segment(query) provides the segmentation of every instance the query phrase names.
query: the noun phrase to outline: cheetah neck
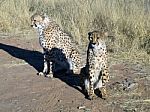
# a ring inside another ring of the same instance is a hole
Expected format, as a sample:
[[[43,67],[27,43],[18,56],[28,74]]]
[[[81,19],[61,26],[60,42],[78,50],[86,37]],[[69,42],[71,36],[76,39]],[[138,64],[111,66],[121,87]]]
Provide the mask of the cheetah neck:
[[[44,29],[42,28],[38,28],[38,33],[40,37],[43,33]]]
[[[96,43],[95,45],[91,43],[90,45],[93,50],[99,50],[103,48],[106,48],[106,46],[105,42],[98,42],[100,43]]]
[[[90,48],[94,56],[96,56],[100,54],[103,54],[105,52],[106,46],[105,42],[100,42],[102,43],[98,43],[94,45],[92,44],[90,44],[89,48]]]
[[[43,33],[44,31],[44,27],[42,25],[40,28],[39,26],[37,30],[38,32],[39,38],[39,42],[42,47],[44,47],[42,45],[46,40],[44,37]]]

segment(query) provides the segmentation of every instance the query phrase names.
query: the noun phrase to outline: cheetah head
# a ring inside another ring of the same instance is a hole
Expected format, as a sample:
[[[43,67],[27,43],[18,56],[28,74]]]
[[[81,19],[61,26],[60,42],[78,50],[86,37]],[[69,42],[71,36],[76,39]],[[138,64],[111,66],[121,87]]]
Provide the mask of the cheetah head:
[[[95,46],[99,46],[102,42],[103,44],[104,38],[108,36],[108,32],[104,31],[92,31],[94,32],[89,32],[88,34],[88,38],[90,42],[90,44],[94,47]]]
[[[34,29],[46,28],[44,27],[48,26],[49,22],[49,19],[47,15],[45,14],[37,14],[37,13],[31,16],[31,27],[36,28]]]

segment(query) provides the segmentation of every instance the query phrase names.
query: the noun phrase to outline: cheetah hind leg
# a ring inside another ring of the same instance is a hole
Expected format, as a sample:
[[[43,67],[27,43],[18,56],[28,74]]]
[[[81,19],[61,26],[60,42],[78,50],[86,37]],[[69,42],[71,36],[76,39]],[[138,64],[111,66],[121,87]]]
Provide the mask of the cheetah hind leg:
[[[80,69],[79,68],[81,67],[77,67],[80,65],[78,65],[73,61],[75,60],[69,59],[68,58],[69,68],[66,73],[69,74],[80,74]]]
[[[74,48],[73,48],[71,53],[70,56],[69,60],[68,61],[70,66],[70,70],[73,71],[73,74],[80,74],[81,64],[81,57],[78,51]]]

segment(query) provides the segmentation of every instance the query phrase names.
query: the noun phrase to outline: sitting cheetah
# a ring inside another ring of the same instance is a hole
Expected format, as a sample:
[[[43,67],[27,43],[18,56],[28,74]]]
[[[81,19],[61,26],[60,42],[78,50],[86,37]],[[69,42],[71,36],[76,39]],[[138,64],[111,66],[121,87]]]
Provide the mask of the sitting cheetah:
[[[108,68],[106,64],[107,62],[107,54],[106,47],[104,39],[107,35],[107,32],[101,31],[93,31],[88,33],[89,37],[89,43],[88,47],[87,54],[86,66],[81,70],[81,74],[83,78],[84,87],[86,94],[87,92],[88,97],[90,100],[94,98],[95,96],[94,90],[97,89],[101,90],[102,99],[103,98],[105,99],[107,95],[106,93],[106,89],[105,85],[107,81],[108,83],[109,77]]]
[[[52,68],[52,66],[53,62],[54,62],[62,66],[63,67],[67,64],[63,62],[67,62],[69,66],[69,72],[70,70],[76,72],[77,72],[80,67],[80,55],[72,41],[71,37],[62,30],[61,29],[57,23],[51,19],[45,14],[34,14],[31,18],[31,23],[32,21],[31,27],[37,29],[39,36],[39,42],[42,48],[43,48],[44,54],[44,67],[43,72],[39,72],[38,74],[40,75],[44,75],[47,77],[53,77]]]

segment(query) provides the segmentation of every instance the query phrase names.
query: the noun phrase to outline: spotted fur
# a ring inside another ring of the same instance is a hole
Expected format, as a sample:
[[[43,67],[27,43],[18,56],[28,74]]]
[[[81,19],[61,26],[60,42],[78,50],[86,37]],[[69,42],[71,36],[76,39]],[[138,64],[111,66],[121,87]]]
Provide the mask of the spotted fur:
[[[108,83],[109,77],[109,76],[107,64],[107,56],[106,45],[104,39],[107,35],[107,32],[101,31],[92,31],[94,32],[89,32],[89,43],[87,53],[87,58],[86,65],[82,73],[84,77],[83,79],[84,81],[84,85],[85,91],[87,94],[89,99],[93,99],[95,96],[94,90],[99,89],[101,91],[102,97],[102,98],[106,98],[107,94],[106,91],[106,87],[105,85],[107,81]]]
[[[37,29],[39,36],[39,42],[42,48],[43,48],[44,54],[44,67],[43,72],[40,72],[39,75],[43,75],[52,77],[52,63],[54,63],[54,62],[64,67],[64,64],[68,63],[67,64],[69,70],[73,70],[75,73],[80,67],[80,55],[77,49],[73,43],[72,38],[60,28],[58,24],[56,24],[56,22],[51,19],[46,15],[42,14],[34,14],[31,18],[31,23],[32,21],[31,27]],[[65,62],[67,63],[64,63]]]

